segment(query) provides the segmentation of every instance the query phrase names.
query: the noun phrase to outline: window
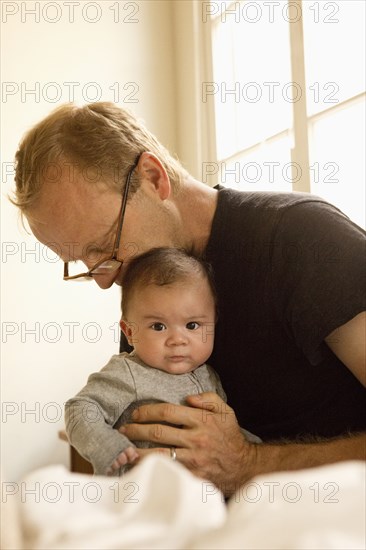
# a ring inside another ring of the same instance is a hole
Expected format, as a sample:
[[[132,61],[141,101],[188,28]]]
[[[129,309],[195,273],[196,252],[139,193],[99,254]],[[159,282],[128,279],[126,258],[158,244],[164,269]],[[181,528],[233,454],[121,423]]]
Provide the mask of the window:
[[[365,173],[364,162],[365,140],[365,2],[361,0],[339,0],[335,2],[305,0],[251,1],[202,2],[202,21],[210,27],[208,33],[212,54],[212,74],[202,86],[202,101],[213,108],[215,123],[215,145],[217,170],[207,170],[207,182],[215,175],[216,181],[228,186],[244,190],[302,191],[317,194],[339,207],[359,225],[365,226]]]

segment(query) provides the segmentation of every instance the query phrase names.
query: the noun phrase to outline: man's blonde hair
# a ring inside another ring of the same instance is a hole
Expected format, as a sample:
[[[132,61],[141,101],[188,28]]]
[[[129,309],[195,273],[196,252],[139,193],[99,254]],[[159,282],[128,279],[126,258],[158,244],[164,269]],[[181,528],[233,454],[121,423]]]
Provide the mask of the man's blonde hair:
[[[15,196],[10,201],[20,208],[22,216],[27,214],[38,198],[45,180],[56,181],[62,164],[66,165],[81,172],[85,180],[91,182],[102,181],[122,192],[127,174],[140,154],[145,151],[152,152],[159,158],[169,177],[172,187],[176,190],[187,173],[177,160],[159,142],[133,114],[109,102],[98,102],[79,107],[71,103],[60,106],[26,133],[21,142],[15,157],[15,181],[16,185]],[[134,172],[131,182],[131,196],[138,187],[138,177]]]

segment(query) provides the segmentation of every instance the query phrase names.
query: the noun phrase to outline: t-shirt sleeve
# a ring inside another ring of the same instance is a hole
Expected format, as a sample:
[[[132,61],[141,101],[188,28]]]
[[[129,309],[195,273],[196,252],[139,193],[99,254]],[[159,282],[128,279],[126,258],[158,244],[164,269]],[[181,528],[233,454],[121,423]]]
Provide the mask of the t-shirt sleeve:
[[[330,333],[366,309],[366,266],[365,262],[366,242],[365,232],[336,208],[315,198],[314,200],[290,206],[281,216],[274,230],[271,244],[272,254],[270,269],[271,273],[271,291],[274,297],[279,320],[311,363],[315,365],[323,360],[324,340]]]

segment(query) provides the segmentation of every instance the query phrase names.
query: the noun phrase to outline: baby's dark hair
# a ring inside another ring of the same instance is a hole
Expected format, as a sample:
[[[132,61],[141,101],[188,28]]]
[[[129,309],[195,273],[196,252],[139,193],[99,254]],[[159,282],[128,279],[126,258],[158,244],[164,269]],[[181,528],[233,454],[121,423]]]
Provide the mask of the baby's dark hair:
[[[145,287],[151,285],[161,286],[170,285],[175,283],[189,281],[194,276],[200,276],[206,279],[208,283],[216,305],[216,294],[211,266],[202,260],[188,253],[182,249],[166,247],[154,248],[136,257],[130,261],[123,276],[122,285],[122,312],[126,315],[128,308],[129,302],[134,290],[139,287]]]

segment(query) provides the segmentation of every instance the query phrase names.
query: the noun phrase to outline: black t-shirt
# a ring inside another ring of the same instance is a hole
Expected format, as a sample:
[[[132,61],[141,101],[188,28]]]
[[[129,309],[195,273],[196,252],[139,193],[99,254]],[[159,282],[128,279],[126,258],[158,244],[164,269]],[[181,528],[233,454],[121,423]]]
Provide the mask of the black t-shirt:
[[[221,189],[205,258],[213,267],[218,297],[218,320],[213,354],[208,361],[219,373],[230,404],[234,409],[240,424],[266,440],[283,437],[290,438],[308,435],[333,436],[350,431],[363,431],[366,427],[365,389],[324,342],[324,337],[366,309],[365,232],[334,207],[314,195],[295,193],[252,193]]]

